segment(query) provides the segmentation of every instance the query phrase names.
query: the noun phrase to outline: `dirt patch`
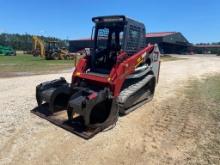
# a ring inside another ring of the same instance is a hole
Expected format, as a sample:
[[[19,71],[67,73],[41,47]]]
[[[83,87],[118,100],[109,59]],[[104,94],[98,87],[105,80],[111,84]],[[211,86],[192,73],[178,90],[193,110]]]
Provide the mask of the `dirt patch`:
[[[136,119],[132,122],[140,124],[136,128],[135,134],[132,141],[125,143],[124,150],[119,147],[117,149],[124,152],[117,152],[117,159],[113,159],[115,155],[109,158],[105,159],[104,164],[111,162],[114,164],[220,164],[220,131],[219,133],[220,125],[220,104],[217,100],[217,97],[210,97],[213,95],[206,95],[214,87],[210,84],[205,85],[209,79],[214,79],[214,77],[209,77],[208,79],[202,80],[192,80],[181,89],[176,90],[175,97],[171,97],[167,100],[159,103],[155,100],[149,104],[147,108],[143,107],[141,109],[142,116],[135,114]],[[220,90],[220,86],[215,86],[216,92],[212,92],[217,94]]]
[[[219,154],[219,146],[218,135],[219,125],[218,121],[219,117],[216,109],[215,114],[212,110],[217,104],[216,102],[203,100],[203,95],[198,94],[199,100],[193,97],[201,87],[194,87],[191,83],[192,80],[201,81],[208,75],[220,73],[220,58],[205,56],[201,57],[187,56],[188,60],[169,61],[161,64],[160,80],[156,90],[156,94],[153,101],[145,105],[128,115],[119,119],[115,128],[110,131],[100,133],[91,140],[86,141],[47,122],[29,112],[36,106],[35,95],[35,86],[41,82],[61,77],[66,77],[70,82],[71,74],[64,73],[59,74],[9,78],[0,79],[0,142],[0,164],[106,164],[205,164],[219,164],[218,160]],[[196,92],[191,92],[191,89],[197,89]]]
[[[145,146],[142,152],[139,152],[139,158],[136,163],[141,163],[146,162],[152,164],[220,164],[220,131],[219,133],[220,125],[220,104],[216,97],[211,97],[216,91],[210,90],[214,87],[206,83],[210,79],[214,79],[212,76],[207,79],[203,80],[195,80],[191,82],[181,90],[180,89],[176,91],[176,96],[162,103],[153,105],[157,112],[151,115],[152,119],[151,118],[150,126],[146,127],[146,125],[149,125],[149,121],[143,119],[139,122],[143,126],[141,130],[144,134],[142,141],[142,146]],[[220,86],[215,86],[215,90],[220,92]],[[212,92],[208,96],[207,92]],[[220,81],[218,81],[219,85]]]

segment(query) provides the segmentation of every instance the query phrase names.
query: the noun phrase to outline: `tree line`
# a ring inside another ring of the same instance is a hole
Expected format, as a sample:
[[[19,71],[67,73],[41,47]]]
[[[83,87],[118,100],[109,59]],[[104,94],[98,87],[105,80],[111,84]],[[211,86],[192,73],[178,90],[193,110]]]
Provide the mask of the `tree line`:
[[[5,46],[9,46],[16,50],[31,51],[32,49],[32,35],[28,34],[13,34],[3,33],[1,34],[0,35],[0,45]],[[43,41],[47,42],[48,41],[58,41],[61,47],[62,46],[66,46],[66,42],[63,40],[53,37],[37,36],[40,37]]]

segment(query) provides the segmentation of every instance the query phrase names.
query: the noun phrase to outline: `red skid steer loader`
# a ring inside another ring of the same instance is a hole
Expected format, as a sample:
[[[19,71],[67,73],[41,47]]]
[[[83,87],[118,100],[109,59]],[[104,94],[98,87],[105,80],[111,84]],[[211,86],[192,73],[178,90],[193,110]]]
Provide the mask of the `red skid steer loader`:
[[[92,51],[84,57],[80,59],[72,75],[72,82],[68,83],[64,78],[62,78],[47,82],[44,82],[36,86],[36,99],[39,106],[34,109],[31,112],[51,122],[56,125],[61,127],[86,139],[89,139],[99,132],[109,128],[115,124],[120,115],[125,115],[142,105],[152,100],[158,79],[160,66],[160,53],[157,45],[146,45],[145,40],[145,26],[141,23],[124,16],[119,15],[117,16],[109,16],[95,17],[91,20],[95,23],[95,28],[93,36],[95,42]]]

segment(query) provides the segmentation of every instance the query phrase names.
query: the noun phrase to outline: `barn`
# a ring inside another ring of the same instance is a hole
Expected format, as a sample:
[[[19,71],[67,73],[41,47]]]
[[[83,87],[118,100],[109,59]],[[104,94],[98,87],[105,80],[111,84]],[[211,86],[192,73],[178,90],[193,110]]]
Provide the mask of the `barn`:
[[[187,53],[191,50],[190,49],[192,46],[184,36],[179,32],[158,32],[156,33],[147,33],[146,36],[146,45],[149,43],[154,44],[158,44],[160,49],[161,53],[166,54],[182,54]],[[69,43],[69,50],[72,52],[76,52],[84,48],[92,48],[94,42],[90,39],[81,39],[77,40],[71,40]]]
[[[220,45],[195,45],[193,48],[193,52],[195,53],[202,54],[219,54],[220,56]]]
[[[91,38],[85,38],[87,39],[83,39],[73,40],[69,41],[69,51],[72,52],[76,52],[81,50],[85,48],[92,48],[93,46],[93,40],[89,39]]]
[[[188,41],[180,32],[159,32],[155,33],[147,33],[146,36],[146,43],[158,44],[159,47],[162,54],[184,54],[189,52],[192,45]]]

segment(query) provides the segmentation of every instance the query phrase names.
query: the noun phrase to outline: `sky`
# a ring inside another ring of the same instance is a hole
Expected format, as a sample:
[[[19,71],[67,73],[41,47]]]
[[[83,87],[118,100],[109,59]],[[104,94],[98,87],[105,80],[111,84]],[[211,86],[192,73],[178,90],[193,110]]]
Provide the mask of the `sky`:
[[[91,36],[91,32],[94,25],[90,19],[95,16],[116,15],[121,14],[142,22],[145,24],[147,32],[165,32],[169,31],[180,32],[192,43],[209,42],[220,42],[220,0],[154,0],[149,1],[145,0],[0,0],[0,33],[6,32],[7,33],[18,33],[22,34],[26,33],[30,34],[50,36],[57,37],[63,39],[74,39],[87,38]]]

